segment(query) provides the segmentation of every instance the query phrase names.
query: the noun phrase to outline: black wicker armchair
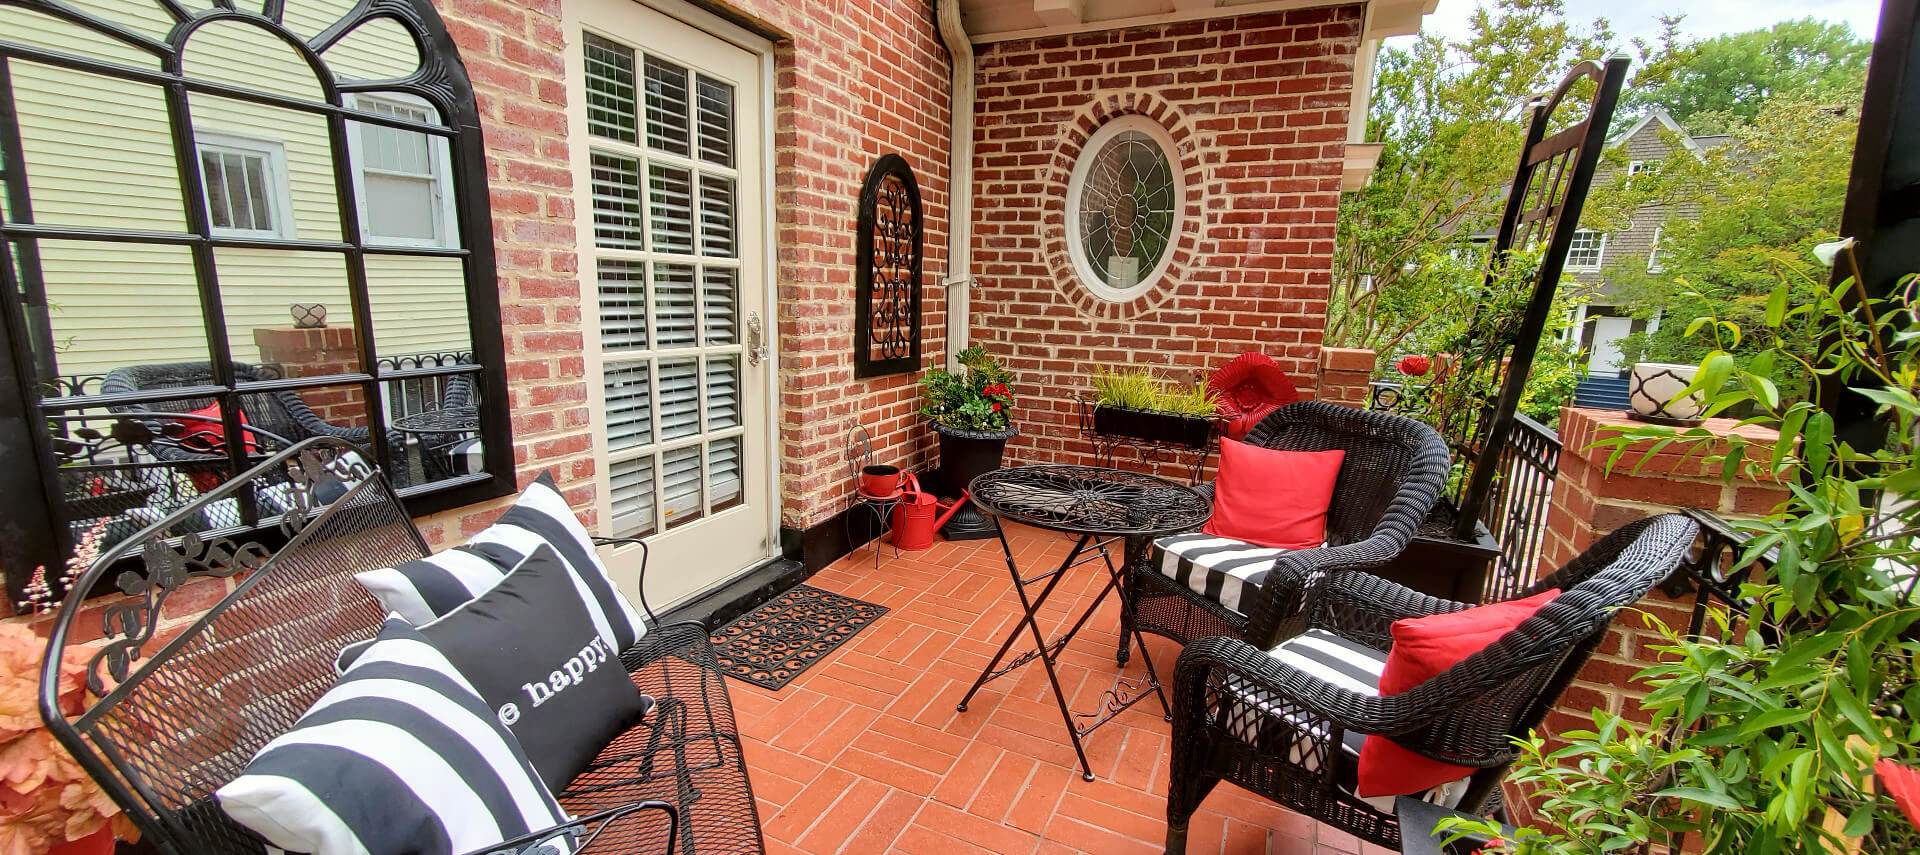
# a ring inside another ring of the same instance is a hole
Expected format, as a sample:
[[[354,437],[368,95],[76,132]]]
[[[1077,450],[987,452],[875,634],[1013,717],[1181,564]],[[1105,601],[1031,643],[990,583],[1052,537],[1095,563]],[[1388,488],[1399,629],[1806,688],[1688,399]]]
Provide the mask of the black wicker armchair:
[[[369,439],[368,427],[343,427],[323,420],[295,391],[279,390],[241,394],[241,410],[253,430],[252,440],[267,445],[263,453],[279,450],[273,438],[282,438],[289,444],[313,436],[327,436],[343,439],[364,447]],[[102,380],[100,391],[102,395],[143,393],[172,388],[209,386],[214,384],[211,362],[191,362],[145,364],[113,369]],[[202,397],[107,407],[111,413],[184,413],[209,406],[213,399]],[[224,455],[200,452],[172,443],[155,443],[150,450],[158,458],[187,463],[225,460]],[[278,373],[265,366],[236,362],[232,364],[236,378],[243,383],[280,379]],[[163,436],[162,426],[151,426],[152,433]]]
[[[1617,610],[1632,605],[1677,567],[1693,543],[1698,526],[1685,516],[1667,515],[1634,522],[1607,536],[1558,571],[1536,582],[1523,597],[1556,588],[1563,591],[1518,627],[1484,649],[1403,693],[1381,696],[1334,685],[1282,661],[1287,646],[1335,636],[1348,648],[1373,656],[1375,678],[1392,645],[1390,626],[1397,619],[1458,611],[1472,606],[1428,596],[1362,572],[1337,572],[1316,585],[1306,614],[1308,630],[1268,652],[1232,638],[1208,638],[1186,646],[1173,679],[1173,742],[1167,812],[1169,853],[1183,853],[1189,819],[1217,782],[1225,780],[1382,846],[1398,846],[1400,831],[1389,797],[1366,800],[1355,794],[1358,746],[1367,736],[1386,737],[1423,757],[1480,770],[1427,796],[1463,811],[1484,812],[1497,802],[1497,784],[1516,751],[1511,740],[1533,730],[1591,654]]]
[[[1404,417],[1320,402],[1297,402],[1274,411],[1250,431],[1245,442],[1270,449],[1312,451],[1343,449],[1346,453],[1328,512],[1326,546],[1292,551],[1251,547],[1244,551],[1252,559],[1213,564],[1193,560],[1186,583],[1178,580],[1175,566],[1181,559],[1177,536],[1159,539],[1129,575],[1131,588],[1123,599],[1123,624],[1185,642],[1226,634],[1265,648],[1277,642],[1287,626],[1298,622],[1305,591],[1313,580],[1335,570],[1378,566],[1402,552],[1440,494],[1451,461],[1445,443],[1431,427]],[[1198,487],[1211,498],[1211,483]],[[1127,649],[1123,643],[1119,658],[1124,664]]]

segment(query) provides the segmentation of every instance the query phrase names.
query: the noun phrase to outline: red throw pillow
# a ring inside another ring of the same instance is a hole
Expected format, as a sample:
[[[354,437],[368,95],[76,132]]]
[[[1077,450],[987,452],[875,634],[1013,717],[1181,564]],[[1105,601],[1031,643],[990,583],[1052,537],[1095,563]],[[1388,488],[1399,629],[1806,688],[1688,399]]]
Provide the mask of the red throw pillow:
[[[1382,696],[1404,693],[1487,647],[1515,628],[1560,594],[1557,587],[1523,599],[1488,604],[1456,612],[1395,621],[1390,628],[1395,643],[1384,665],[1379,687]],[[1365,797],[1415,794],[1467,775],[1477,769],[1439,762],[1418,754],[1384,737],[1371,735],[1365,740],[1358,762],[1358,795]]]
[[[226,450],[224,433],[221,420],[224,416],[223,409],[217,401],[199,409],[188,411],[185,415],[206,417],[213,420],[195,419],[177,419],[185,428],[175,438],[190,450],[214,454],[224,454]],[[250,431],[242,430],[243,446],[248,454],[257,452],[257,445]],[[238,419],[243,428],[249,423],[243,410]]]
[[[1315,452],[1273,450],[1223,438],[1212,516],[1202,529],[1205,533],[1269,547],[1296,549],[1319,547],[1326,541],[1326,517],[1345,452],[1339,449]]]

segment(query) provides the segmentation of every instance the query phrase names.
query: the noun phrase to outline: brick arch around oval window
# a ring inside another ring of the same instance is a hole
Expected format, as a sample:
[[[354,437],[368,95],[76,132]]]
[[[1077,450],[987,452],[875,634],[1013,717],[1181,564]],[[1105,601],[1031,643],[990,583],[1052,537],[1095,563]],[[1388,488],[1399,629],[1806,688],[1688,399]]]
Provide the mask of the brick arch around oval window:
[[[1203,149],[1200,136],[1180,109],[1150,92],[1131,91],[1100,96],[1083,106],[1071,120],[1062,124],[1062,136],[1046,175],[1045,206],[1042,213],[1042,254],[1056,289],[1084,316],[1108,319],[1132,319],[1160,309],[1179,296],[1199,293],[1193,278],[1200,242],[1207,229],[1204,200]],[[1097,295],[1083,280],[1073,260],[1067,225],[1071,176],[1090,139],[1108,123],[1127,116],[1140,116],[1161,126],[1173,140],[1174,169],[1181,178],[1182,193],[1180,222],[1171,251],[1173,257],[1158,281],[1145,291],[1119,302]]]

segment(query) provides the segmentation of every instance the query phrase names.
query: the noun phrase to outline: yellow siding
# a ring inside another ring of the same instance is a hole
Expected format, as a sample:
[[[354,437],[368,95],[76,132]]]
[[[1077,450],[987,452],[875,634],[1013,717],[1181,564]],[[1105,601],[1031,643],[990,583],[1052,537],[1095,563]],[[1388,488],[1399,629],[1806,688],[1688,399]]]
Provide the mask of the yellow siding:
[[[12,68],[34,214],[43,224],[181,232],[185,223],[162,92],[156,87],[15,60]],[[206,359],[191,257],[184,247],[44,240],[41,249],[61,374],[91,374],[128,364]],[[343,260],[338,253],[221,249],[216,263],[234,358],[254,361],[253,328],[290,325],[289,303],[326,303],[333,326],[353,323]],[[333,168],[323,120],[316,115],[195,94],[190,107],[197,132],[279,143],[284,149],[292,230],[301,239],[340,241]],[[384,356],[470,348],[463,279],[458,259],[369,255],[368,268],[378,350]],[[186,53],[188,72],[283,95],[318,101],[320,89],[293,48],[255,26],[226,22],[197,32]],[[415,49],[397,25],[382,21],[380,28],[363,27],[328,52],[336,73],[361,79],[405,76],[419,64]],[[8,6],[4,39],[156,69],[150,56],[64,23]],[[162,39],[172,21],[149,0],[83,0],[75,5],[98,11],[143,34]],[[286,13],[290,28],[308,39],[352,7],[341,0],[302,4],[294,1]]]

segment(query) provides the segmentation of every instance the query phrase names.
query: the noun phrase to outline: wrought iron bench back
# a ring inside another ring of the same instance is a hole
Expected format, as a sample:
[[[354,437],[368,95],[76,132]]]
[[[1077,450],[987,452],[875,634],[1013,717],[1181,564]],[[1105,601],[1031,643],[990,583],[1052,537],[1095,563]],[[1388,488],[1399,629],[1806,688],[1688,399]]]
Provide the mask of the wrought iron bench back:
[[[334,658],[343,645],[373,637],[384,611],[352,574],[428,555],[429,550],[385,478],[346,441],[317,436],[294,445],[110,549],[73,582],[53,626],[42,678],[41,711],[50,729],[154,844],[171,853],[262,852],[261,843],[226,818],[211,799],[213,791],[234,778],[265,743],[288,729],[335,681]],[[254,481],[266,478],[291,483],[294,509],[266,521],[275,528],[168,536],[211,501],[252,495]],[[53,674],[83,656],[87,681],[100,699],[72,719],[60,713]],[[168,618],[183,618],[208,604],[194,595],[171,598],[191,577],[233,576],[235,588],[182,630],[157,632]],[[82,611],[85,599],[112,571],[125,598],[97,610]],[[92,635],[81,618],[97,614],[104,641],[96,651],[66,645]],[[115,566],[138,554],[146,575]]]

